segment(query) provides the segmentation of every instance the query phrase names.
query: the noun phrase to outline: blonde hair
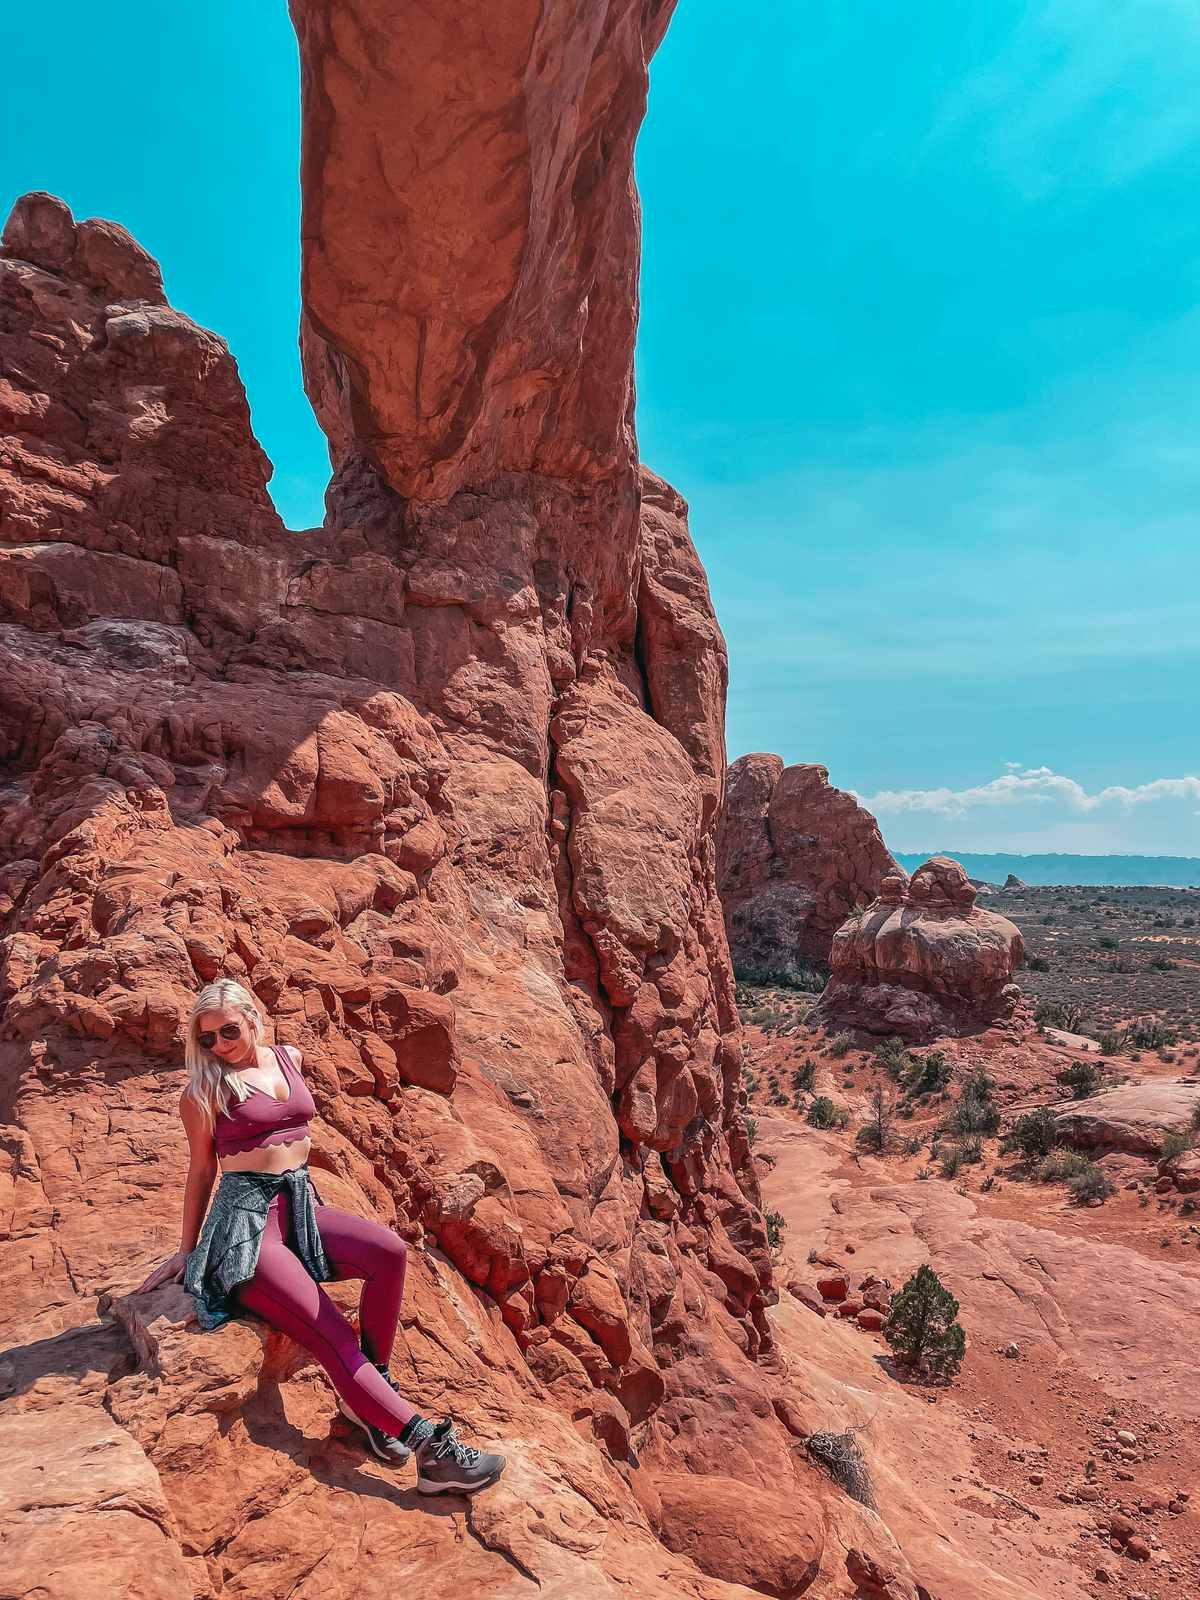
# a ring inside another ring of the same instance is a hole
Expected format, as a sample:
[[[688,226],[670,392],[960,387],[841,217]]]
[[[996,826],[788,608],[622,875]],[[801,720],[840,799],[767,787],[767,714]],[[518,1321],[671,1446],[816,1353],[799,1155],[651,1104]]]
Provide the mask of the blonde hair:
[[[252,1044],[256,1051],[263,1034],[263,1017],[255,997],[236,980],[225,978],[206,986],[196,998],[188,1020],[185,1035],[185,1061],[188,1077],[187,1093],[202,1109],[210,1123],[228,1110],[232,1091],[239,1103],[247,1098],[251,1092],[239,1071],[226,1068],[215,1055],[199,1043],[199,1016],[205,1012],[224,1009],[236,1009],[244,1016]]]

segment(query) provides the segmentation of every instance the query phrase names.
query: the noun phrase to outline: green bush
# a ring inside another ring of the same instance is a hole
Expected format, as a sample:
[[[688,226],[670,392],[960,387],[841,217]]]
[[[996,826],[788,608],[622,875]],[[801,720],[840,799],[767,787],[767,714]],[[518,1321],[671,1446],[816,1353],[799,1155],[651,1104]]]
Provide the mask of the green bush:
[[[1102,935],[1098,940],[1098,948],[1109,951],[1115,950],[1119,948],[1119,941],[1114,937],[1110,935]]]
[[[840,1058],[847,1054],[855,1045],[854,1035],[848,1031],[842,1031],[832,1036],[828,1045],[830,1053],[836,1058]]]
[[[949,1081],[951,1074],[951,1065],[943,1051],[933,1051],[923,1057],[913,1056],[911,1069],[904,1083],[905,1090],[910,1096],[917,1098],[941,1091]]]
[[[1018,1117],[1001,1142],[1001,1149],[1005,1152],[1017,1151],[1028,1159],[1040,1158],[1049,1154],[1059,1142],[1060,1136],[1057,1129],[1053,1112],[1048,1108],[1042,1107]]]
[[[1037,1007],[1035,1013],[1035,1022],[1040,1027],[1053,1027],[1067,1032],[1078,1033],[1084,1030],[1084,1008],[1077,1002],[1063,1002],[1043,1001]]]
[[[756,1118],[748,1114],[743,1118],[746,1138],[748,1145],[752,1146],[756,1142],[758,1125]]]
[[[1195,1135],[1191,1130],[1185,1131],[1170,1130],[1163,1137],[1160,1153],[1160,1159],[1165,1161],[1170,1160],[1192,1149],[1195,1142]]]
[[[1122,1046],[1122,1035],[1115,1030],[1109,1029],[1101,1032],[1099,1036],[1099,1045],[1101,1053],[1106,1056],[1120,1053]]]
[[[900,1081],[908,1075],[913,1065],[912,1057],[900,1038],[893,1036],[884,1040],[876,1049],[876,1058],[895,1081]]]
[[[1045,973],[1050,971],[1050,963],[1046,958],[1038,956],[1033,956],[1028,958],[1025,964],[1027,970],[1040,973]]]
[[[1178,1038],[1175,1030],[1153,1018],[1138,1018],[1129,1023],[1123,1031],[1123,1041],[1126,1048],[1132,1047],[1138,1049],[1157,1049],[1175,1044]]]
[[[792,1077],[792,1086],[795,1093],[811,1092],[814,1086],[816,1065],[811,1059],[807,1059],[802,1066],[793,1070]]]
[[[1104,1201],[1115,1192],[1114,1186],[1099,1166],[1088,1161],[1085,1168],[1069,1179],[1067,1187],[1072,1199],[1078,1204],[1085,1204],[1095,1201]]]
[[[1074,1100],[1086,1100],[1088,1096],[1096,1093],[1101,1083],[1100,1070],[1089,1061],[1072,1061],[1071,1065],[1054,1074],[1054,1082],[1062,1084],[1064,1089],[1069,1089]]]
[[[969,1138],[958,1141],[940,1154],[940,1169],[943,1176],[948,1178],[956,1176],[962,1166],[970,1164],[977,1164],[983,1159],[983,1148],[980,1138]]]
[[[768,1211],[764,1216],[768,1246],[773,1252],[780,1248],[786,1228],[786,1220],[779,1211]]]
[[[930,1378],[949,1378],[959,1370],[966,1348],[966,1334],[957,1320],[959,1304],[929,1265],[925,1263],[908,1281],[894,1298],[882,1331],[888,1343],[901,1359],[916,1371]]]
[[[1074,1178],[1083,1174],[1093,1164],[1082,1152],[1061,1150],[1052,1153],[1040,1162],[1037,1171],[1037,1179],[1042,1182],[1068,1182]]]
[[[809,1105],[807,1113],[807,1120],[812,1126],[823,1129],[832,1128],[835,1124],[837,1116],[837,1109],[832,1099],[827,1096],[818,1096]]]
[[[944,1124],[945,1131],[957,1135],[994,1135],[1000,1128],[1001,1114],[991,1097],[994,1084],[984,1070],[978,1070],[964,1084],[959,1101]]]

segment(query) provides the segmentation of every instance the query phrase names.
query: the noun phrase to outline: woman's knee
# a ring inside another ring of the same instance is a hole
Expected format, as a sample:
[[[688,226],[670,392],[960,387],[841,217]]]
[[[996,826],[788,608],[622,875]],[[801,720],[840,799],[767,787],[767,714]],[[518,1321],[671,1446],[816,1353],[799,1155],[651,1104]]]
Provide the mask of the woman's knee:
[[[407,1242],[388,1226],[377,1224],[371,1228],[369,1236],[363,1241],[365,1254],[370,1257],[376,1270],[382,1265],[396,1270],[402,1270],[407,1263],[408,1249]]]

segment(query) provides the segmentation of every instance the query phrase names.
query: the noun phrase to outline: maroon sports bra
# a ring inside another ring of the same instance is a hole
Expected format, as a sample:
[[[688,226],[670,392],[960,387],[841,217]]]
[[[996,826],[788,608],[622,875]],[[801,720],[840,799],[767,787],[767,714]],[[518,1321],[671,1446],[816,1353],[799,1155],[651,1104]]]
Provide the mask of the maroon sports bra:
[[[310,1118],[315,1115],[315,1104],[307,1087],[286,1051],[278,1046],[272,1046],[289,1088],[288,1098],[280,1101],[261,1089],[254,1088],[243,1102],[232,1101],[230,1110],[217,1116],[214,1125],[214,1143],[218,1157],[242,1153],[258,1148],[294,1141],[308,1137]]]

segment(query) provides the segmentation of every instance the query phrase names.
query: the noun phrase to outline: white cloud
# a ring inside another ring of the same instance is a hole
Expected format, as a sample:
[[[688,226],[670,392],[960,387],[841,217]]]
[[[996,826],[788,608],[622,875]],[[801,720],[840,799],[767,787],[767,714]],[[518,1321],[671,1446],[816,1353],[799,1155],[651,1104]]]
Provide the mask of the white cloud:
[[[1200,854],[1200,775],[1164,777],[1136,785],[1111,785],[1090,793],[1079,781],[1046,767],[1022,767],[1007,763],[1008,771],[982,784],[961,789],[948,788],[888,790],[857,798],[878,818],[890,845],[895,849],[956,848],[962,850],[1067,850],[1091,853]]]

